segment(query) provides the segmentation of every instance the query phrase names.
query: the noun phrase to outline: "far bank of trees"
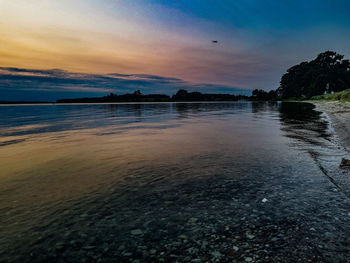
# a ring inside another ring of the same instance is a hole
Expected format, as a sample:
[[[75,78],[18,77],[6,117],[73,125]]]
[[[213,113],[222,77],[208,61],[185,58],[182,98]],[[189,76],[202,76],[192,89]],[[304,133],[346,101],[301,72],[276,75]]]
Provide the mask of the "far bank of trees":
[[[252,95],[249,99],[249,100],[254,101],[259,100],[257,101],[277,100],[277,91],[273,90],[267,92],[261,89],[260,90],[256,89],[252,91]]]
[[[236,101],[244,99],[247,100],[248,96],[237,95],[229,94],[219,94],[194,92],[189,92],[183,89],[179,89],[172,97],[162,94],[142,94],[140,90],[130,93],[119,95],[112,93],[106,96],[102,97],[79,98],[71,99],[60,99],[55,102],[59,103],[97,103],[132,102],[179,102],[202,101]]]
[[[177,91],[177,93],[172,96],[172,101],[180,101],[178,102],[185,101],[235,101],[248,98],[247,96],[228,94],[223,94],[205,93],[201,93],[196,91],[194,92],[189,92],[183,89],[181,89]]]

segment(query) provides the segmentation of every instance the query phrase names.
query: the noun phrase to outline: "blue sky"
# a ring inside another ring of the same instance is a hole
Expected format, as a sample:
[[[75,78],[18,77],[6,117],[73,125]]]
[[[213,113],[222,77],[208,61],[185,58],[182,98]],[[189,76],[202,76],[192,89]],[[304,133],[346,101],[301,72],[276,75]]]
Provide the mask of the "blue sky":
[[[145,94],[153,92],[171,94],[178,88],[196,89],[203,92],[219,92],[236,93],[242,90],[262,89],[269,90],[277,88],[281,75],[291,66],[300,62],[313,59],[318,53],[328,50],[333,50],[350,58],[350,15],[350,1],[312,1],[268,0],[203,1],[198,0],[176,1],[147,0],[124,1],[116,0],[34,1],[4,0],[0,6],[1,51],[0,67],[19,69],[23,70],[0,70],[0,100],[26,99],[33,98],[48,100],[66,97],[105,95],[107,91],[122,92],[131,92],[136,89],[141,89]],[[153,79],[147,79],[147,85],[140,82],[117,82],[114,78],[107,85],[103,82],[91,80],[91,76],[106,76],[112,73],[130,75],[158,76],[167,80],[178,78],[178,82],[161,83]],[[48,81],[48,77],[57,77],[37,75],[35,79],[27,75],[51,69],[58,69],[65,72],[65,78],[70,79],[62,82]],[[87,78],[83,84],[74,80],[79,75],[79,79]],[[219,40],[216,45],[211,40]]]

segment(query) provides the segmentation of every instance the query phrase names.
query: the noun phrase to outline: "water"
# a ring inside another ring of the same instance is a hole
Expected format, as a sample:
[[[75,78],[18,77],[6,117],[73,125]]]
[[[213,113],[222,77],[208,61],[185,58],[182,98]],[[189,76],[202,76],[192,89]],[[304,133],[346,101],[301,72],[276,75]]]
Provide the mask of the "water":
[[[334,177],[340,173],[336,164],[344,153],[338,144],[326,117],[312,110],[311,104],[233,102],[229,103],[102,104],[77,105],[3,106],[0,110],[0,262],[259,262],[349,262],[350,242],[350,203],[347,190]]]

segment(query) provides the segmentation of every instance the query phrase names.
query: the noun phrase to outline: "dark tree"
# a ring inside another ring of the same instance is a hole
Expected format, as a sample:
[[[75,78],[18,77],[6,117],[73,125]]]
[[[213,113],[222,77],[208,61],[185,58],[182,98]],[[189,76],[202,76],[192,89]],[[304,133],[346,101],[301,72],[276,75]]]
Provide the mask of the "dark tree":
[[[271,100],[275,100],[277,95],[277,92],[273,90],[267,92],[263,90],[260,90],[256,89],[252,91],[252,95],[250,99],[251,100],[255,101],[256,100],[264,100],[262,101]]]
[[[277,90],[278,96],[284,99],[294,97],[296,98],[303,97],[309,98],[316,95],[320,95],[326,93],[331,93],[341,91],[350,88],[350,65],[349,60],[343,60],[344,56],[332,51],[327,51],[320,54],[313,60],[309,62],[303,62],[288,69],[286,73],[281,77],[280,86]]]
[[[175,100],[181,101],[182,100],[186,100],[188,93],[186,90],[182,89],[180,89],[180,91],[179,89],[175,95],[173,95],[172,99]]]
[[[204,94],[196,91],[194,92],[188,92],[184,89],[180,89],[172,98],[172,101],[234,101],[238,100],[238,97],[234,95],[230,94]]]

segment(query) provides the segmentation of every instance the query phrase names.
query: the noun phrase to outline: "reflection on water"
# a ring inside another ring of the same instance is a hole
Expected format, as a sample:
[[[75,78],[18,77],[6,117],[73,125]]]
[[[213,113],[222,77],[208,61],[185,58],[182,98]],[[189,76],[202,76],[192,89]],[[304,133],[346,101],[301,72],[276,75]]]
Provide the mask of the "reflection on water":
[[[342,188],[338,188],[323,175],[320,166],[331,174],[335,171],[329,158],[338,159],[342,153],[334,141],[326,119],[306,104],[280,103],[235,102],[231,103],[184,103],[12,106],[0,108],[0,251],[0,262],[229,262],[235,261],[276,262],[314,261],[331,262],[344,262],[349,252],[349,201]]]
[[[287,136],[293,138],[302,140],[307,141],[312,144],[322,144],[321,138],[329,140],[330,134],[328,131],[328,124],[326,120],[321,117],[321,113],[311,109],[315,106],[305,103],[282,103],[280,109],[281,115],[281,119],[283,127],[282,129],[287,132]],[[312,134],[310,137],[310,132]]]
[[[309,153],[310,155],[321,170],[330,180],[336,187],[346,195],[350,197],[350,187],[348,179],[350,175],[349,171],[345,171],[339,168],[340,159],[347,157],[347,152],[339,143],[331,130],[329,130],[327,118],[322,112],[312,111],[313,105],[305,103],[282,103],[280,108],[282,129],[285,133],[286,136],[295,139],[289,144],[298,149]]]
[[[196,115],[215,115],[238,114],[251,106],[242,101],[241,103],[182,103],[132,104],[98,104],[76,105],[52,105],[30,106],[9,106],[0,108],[0,135],[6,136],[23,135],[36,133],[51,132],[91,128],[99,128],[112,125],[122,125],[141,122],[144,123],[155,123],[177,119],[190,117]]]

